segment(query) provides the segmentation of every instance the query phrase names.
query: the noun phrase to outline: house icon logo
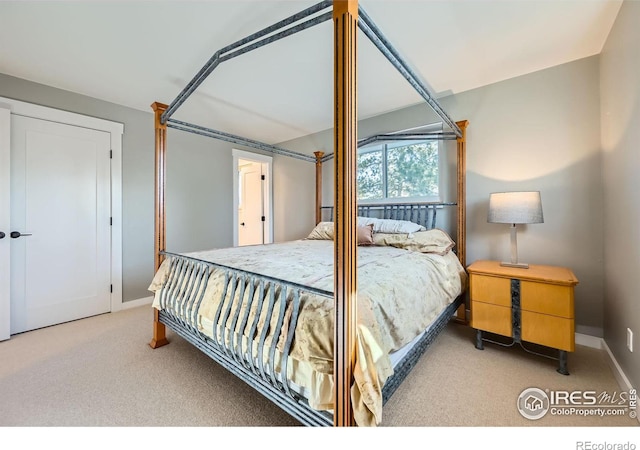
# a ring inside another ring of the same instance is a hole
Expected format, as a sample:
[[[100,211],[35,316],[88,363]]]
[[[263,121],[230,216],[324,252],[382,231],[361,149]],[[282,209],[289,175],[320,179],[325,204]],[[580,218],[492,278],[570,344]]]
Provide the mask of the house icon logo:
[[[545,392],[538,388],[527,388],[519,395],[517,402],[517,408],[521,415],[526,418],[532,420],[537,420],[543,417],[548,412],[550,403],[549,398]]]

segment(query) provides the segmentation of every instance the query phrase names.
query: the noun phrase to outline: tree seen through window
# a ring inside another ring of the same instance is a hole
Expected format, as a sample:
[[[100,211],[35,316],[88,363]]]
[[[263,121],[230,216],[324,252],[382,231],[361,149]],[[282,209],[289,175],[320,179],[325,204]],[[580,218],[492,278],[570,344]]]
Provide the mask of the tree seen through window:
[[[358,194],[358,200],[375,200],[389,198],[437,197],[439,193],[438,166],[438,141],[413,142],[398,142],[380,145],[360,150],[357,158],[358,166],[357,176]]]

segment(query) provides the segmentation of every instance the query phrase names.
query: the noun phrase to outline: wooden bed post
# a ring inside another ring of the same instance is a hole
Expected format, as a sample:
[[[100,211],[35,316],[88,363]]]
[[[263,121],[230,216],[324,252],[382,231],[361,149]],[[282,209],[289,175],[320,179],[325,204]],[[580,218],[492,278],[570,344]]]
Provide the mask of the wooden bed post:
[[[322,221],[322,161],[322,157],[324,156],[324,152],[320,151],[314,152],[316,160],[315,164],[316,168],[316,184],[315,207],[315,211],[316,225]]]
[[[155,222],[154,261],[155,271],[158,270],[165,256],[159,253],[166,249],[165,183],[166,161],[166,134],[167,128],[166,124],[162,124],[160,118],[169,105],[156,102],[151,105],[155,115]],[[154,308],[153,338],[149,344],[154,349],[170,343],[166,338],[166,326],[159,321],[159,311]]]
[[[356,171],[357,133],[357,64],[358,0],[333,0],[334,34],[334,152],[335,178],[334,201],[335,213],[334,262],[335,266],[334,287],[335,304],[334,367],[334,426],[354,426],[355,422],[350,393],[354,377],[356,336],[357,276],[357,243],[356,226],[357,214]]]
[[[455,122],[462,132],[462,136],[457,139],[457,212],[457,249],[458,257],[462,265],[466,270],[466,128],[469,122],[465,120]],[[466,304],[464,303],[457,309],[457,321],[467,323],[466,312]]]

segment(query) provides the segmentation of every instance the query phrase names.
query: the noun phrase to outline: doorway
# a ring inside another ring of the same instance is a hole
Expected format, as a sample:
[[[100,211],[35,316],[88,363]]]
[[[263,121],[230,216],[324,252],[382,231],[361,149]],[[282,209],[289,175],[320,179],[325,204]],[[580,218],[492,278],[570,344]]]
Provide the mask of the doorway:
[[[233,179],[234,193],[233,200],[234,246],[259,245],[273,242],[272,209],[272,157],[233,149]]]

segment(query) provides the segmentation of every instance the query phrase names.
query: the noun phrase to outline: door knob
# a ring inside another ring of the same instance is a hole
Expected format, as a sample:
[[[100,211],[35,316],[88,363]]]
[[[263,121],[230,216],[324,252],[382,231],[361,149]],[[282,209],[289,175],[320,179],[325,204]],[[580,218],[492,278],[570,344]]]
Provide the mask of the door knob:
[[[243,222],[239,225],[244,226],[245,226],[245,222]]]
[[[10,237],[16,239],[14,238],[18,238],[22,236],[30,236],[33,234],[29,233],[21,233],[17,231],[14,231],[10,233]]]
[[[0,239],[3,239],[6,235],[5,233],[0,231]]]

